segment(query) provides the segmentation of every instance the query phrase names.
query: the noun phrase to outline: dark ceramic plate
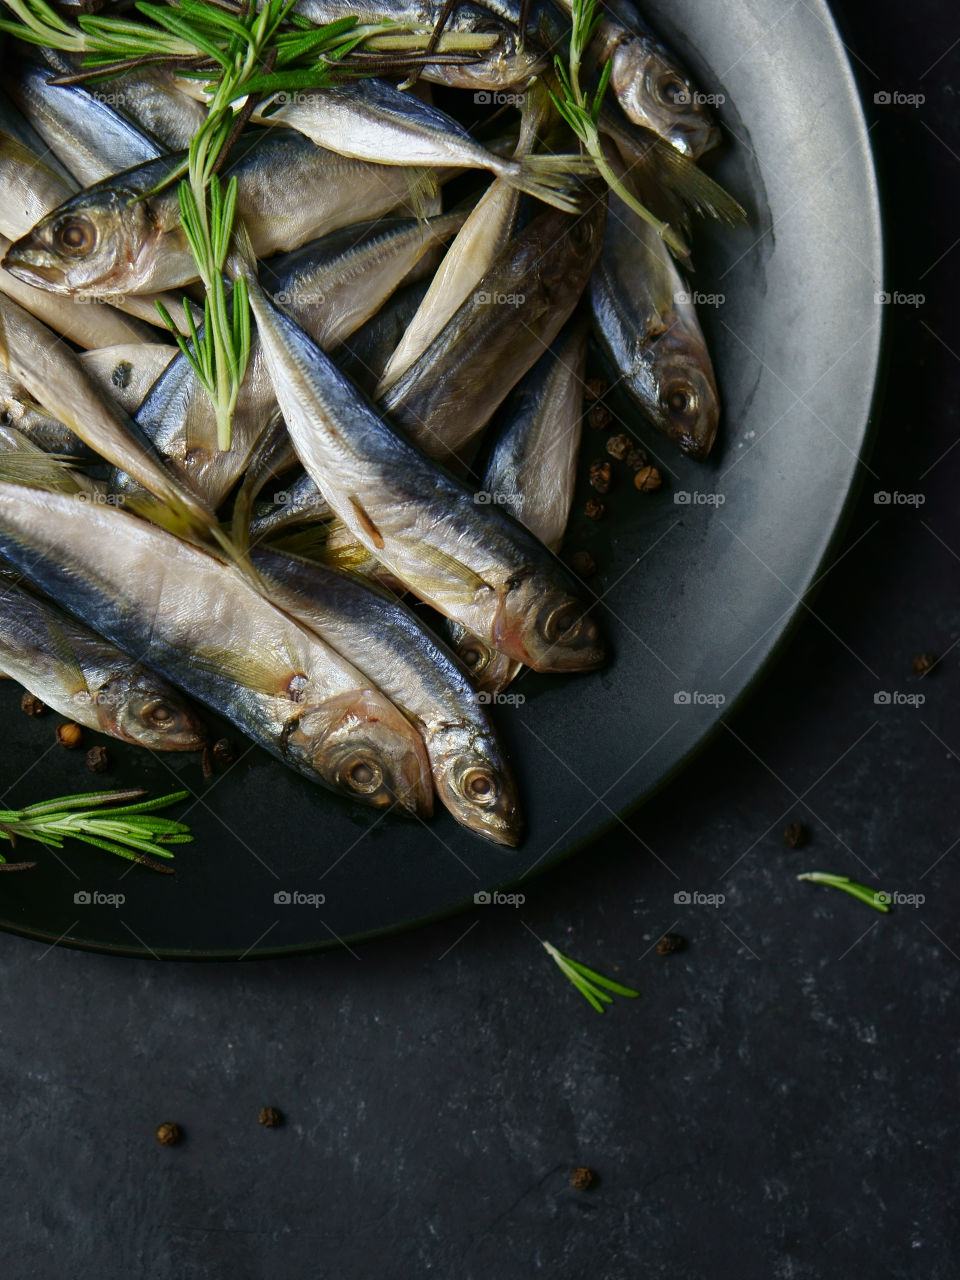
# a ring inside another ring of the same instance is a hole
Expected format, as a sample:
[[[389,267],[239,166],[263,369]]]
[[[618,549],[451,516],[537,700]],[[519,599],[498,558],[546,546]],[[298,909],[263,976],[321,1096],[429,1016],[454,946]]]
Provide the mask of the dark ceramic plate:
[[[637,804],[685,761],[756,677],[814,583],[857,476],[875,382],[880,338],[881,240],[878,201],[866,127],[844,49],[823,0],[712,4],[700,0],[647,1],[649,19],[690,65],[704,92],[724,96],[718,108],[729,139],[715,173],[750,210],[750,226],[733,232],[703,226],[695,243],[696,290],[718,298],[701,308],[726,408],[715,460],[703,466],[679,457],[645,429],[625,402],[613,407],[654,453],[668,481],[656,495],[637,495],[623,478],[602,524],[575,518],[567,546],[590,549],[602,568],[595,581],[616,655],[607,671],[571,680],[524,675],[510,690],[526,700],[496,710],[526,798],[529,832],[520,851],[500,850],[459,829],[443,810],[429,826],[389,816],[377,819],[323,792],[253,748],[205,784],[195,758],[156,757],[111,745],[113,772],[95,777],[84,768],[83,754],[51,747],[53,723],[19,714],[19,689],[0,688],[5,727],[2,756],[7,806],[105,784],[142,784],[154,794],[183,785],[196,795],[187,808],[197,842],[178,851],[176,876],[158,876],[81,845],[55,854],[37,846],[38,869],[0,880],[0,926],[46,941],[139,955],[224,958],[308,951],[435,917],[471,901],[475,893],[517,880],[588,843],[617,815]],[[583,463],[601,451],[600,436],[587,432]]]

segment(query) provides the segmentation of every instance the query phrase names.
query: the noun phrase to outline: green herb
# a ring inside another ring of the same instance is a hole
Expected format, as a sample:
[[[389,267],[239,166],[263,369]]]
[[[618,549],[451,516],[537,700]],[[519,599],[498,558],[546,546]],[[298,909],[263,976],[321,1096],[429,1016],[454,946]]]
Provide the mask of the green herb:
[[[879,911],[885,913],[889,913],[889,895],[881,891],[869,888],[844,876],[820,872],[811,872],[798,875],[796,879],[825,884],[840,889]]]
[[[687,247],[672,227],[658,218],[629,192],[619,180],[607,160],[602,147],[599,128],[600,111],[612,71],[612,62],[607,61],[602,70],[597,88],[593,94],[584,91],[580,83],[581,67],[584,56],[601,21],[597,8],[597,0],[573,0],[571,32],[567,65],[559,55],[555,55],[555,68],[560,91],[548,90],[556,109],[580,140],[607,184],[625,204],[652,226],[675,253],[682,257],[687,256]]]
[[[612,1002],[613,997],[607,992],[612,992],[628,998],[635,998],[639,996],[639,992],[614,981],[563,954],[549,942],[543,941],[542,945],[565,975],[596,1010],[600,1013],[604,1012],[603,1004]]]
[[[190,793],[181,791],[151,800],[141,800],[147,793],[140,788],[119,791],[86,793],[61,797],[17,810],[0,810],[0,836],[15,845],[19,839],[28,839],[62,849],[64,840],[69,837],[104,849],[128,860],[141,863],[161,871],[170,871],[147,854],[169,859],[175,856],[163,846],[190,842],[193,838],[186,824],[166,818],[151,816],[153,812],[183,800]],[[0,865],[7,861],[0,855]]]

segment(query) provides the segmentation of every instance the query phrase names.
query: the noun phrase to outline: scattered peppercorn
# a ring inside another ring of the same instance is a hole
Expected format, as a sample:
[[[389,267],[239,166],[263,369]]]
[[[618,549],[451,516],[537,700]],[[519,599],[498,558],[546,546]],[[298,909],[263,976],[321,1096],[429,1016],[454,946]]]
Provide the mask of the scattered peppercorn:
[[[581,1166],[574,1169],[571,1176],[571,1184],[575,1189],[583,1191],[590,1189],[594,1184],[596,1180],[596,1176],[593,1170],[585,1166]]]
[[[602,518],[605,513],[604,503],[592,498],[587,500],[584,509],[586,516],[594,520],[598,520]]]
[[[661,487],[662,481],[661,475],[657,468],[650,465],[641,467],[636,473],[634,480],[635,487],[642,492],[652,492],[657,490]]]
[[[646,452],[642,448],[634,447],[628,451],[624,460],[634,471],[638,471],[649,463],[649,458]]]
[[[25,691],[21,700],[21,710],[30,716],[39,716],[45,714],[48,709],[46,705],[32,693]]]
[[[570,556],[570,565],[574,572],[582,579],[590,578],[596,574],[598,566],[594,558],[588,551],[577,551]]]
[[[610,463],[604,460],[596,460],[591,465],[589,471],[589,483],[598,493],[605,494],[610,490],[612,475]]]
[[[787,845],[792,848],[797,848],[806,844],[809,839],[809,832],[806,826],[799,822],[793,822],[784,829],[783,837]]]
[[[231,740],[227,738],[220,738],[214,745],[212,750],[214,758],[218,763],[225,764],[231,764],[236,758],[236,752],[233,744]]]
[[[609,410],[602,404],[598,402],[587,412],[587,421],[590,428],[597,430],[601,430],[605,429],[609,426],[612,416]]]
[[[73,722],[63,722],[56,727],[56,737],[58,744],[67,749],[74,749],[80,745],[83,736],[81,726]]]
[[[109,767],[110,763],[109,753],[105,746],[93,746],[87,753],[86,760],[88,768],[93,772],[98,773],[106,771]]]
[[[182,1135],[180,1128],[176,1123],[170,1122],[164,1122],[159,1125],[156,1130],[156,1139],[161,1145],[168,1146],[176,1145],[181,1141]]]
[[[283,1122],[283,1114],[277,1109],[270,1106],[265,1106],[260,1110],[258,1118],[260,1124],[264,1126],[273,1128],[281,1126]]]
[[[928,652],[924,652],[917,655],[913,658],[911,663],[914,673],[921,677],[928,675],[936,666],[939,661],[938,656]]]
[[[584,386],[584,396],[585,400],[592,401],[601,399],[606,393],[608,389],[608,384],[604,378],[595,377],[587,380]]]
[[[666,932],[657,945],[657,951],[659,955],[664,956],[668,955],[684,950],[687,945],[687,940],[684,936],[674,932]]]
[[[625,459],[633,446],[630,438],[626,433],[621,433],[608,438],[605,445],[606,451],[613,458],[621,461]]]

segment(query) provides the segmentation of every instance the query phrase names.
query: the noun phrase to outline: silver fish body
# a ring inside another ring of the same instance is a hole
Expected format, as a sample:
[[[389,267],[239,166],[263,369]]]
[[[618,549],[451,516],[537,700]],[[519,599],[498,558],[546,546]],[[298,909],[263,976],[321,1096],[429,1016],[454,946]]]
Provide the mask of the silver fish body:
[[[207,740],[207,731],[197,710],[165,679],[47,601],[42,600],[7,581],[0,581],[0,669],[60,714],[91,729],[152,750],[185,751],[201,749]]]
[[[58,602],[121,647],[140,654],[146,663],[222,714],[277,757],[306,776],[356,800],[382,808],[396,802],[415,811],[429,813],[433,796],[429,765],[420,736],[400,712],[354,668],[319,639],[268,602],[240,572],[119,508],[76,503],[71,497],[0,483],[0,543],[4,556]]]
[[[709,353],[687,288],[663,240],[611,192],[608,232],[589,290],[596,334],[620,381],[651,423],[692,458],[705,459],[713,445],[720,414],[719,397]]]
[[[275,308],[250,274],[248,285],[269,371],[293,445],[333,510],[353,536],[395,576],[428,603],[518,659],[540,670],[590,669],[605,660],[599,631],[571,579],[528,531],[495,508],[477,505],[474,494],[406,440],[399,438],[289,317]]]
[[[547,349],[573,311],[600,252],[604,222],[604,204],[598,200],[578,219],[546,209],[506,245],[495,263],[425,351],[386,392],[380,401],[385,411],[430,455],[444,461],[453,457],[482,429],[509,391]]]
[[[255,550],[251,556],[256,569],[268,580],[272,599],[358,665],[412,721],[424,738],[438,796],[457,820],[470,829],[500,844],[517,845],[522,825],[516,786],[494,730],[466,674],[447,650],[402,603],[356,579],[302,559],[267,550]]]

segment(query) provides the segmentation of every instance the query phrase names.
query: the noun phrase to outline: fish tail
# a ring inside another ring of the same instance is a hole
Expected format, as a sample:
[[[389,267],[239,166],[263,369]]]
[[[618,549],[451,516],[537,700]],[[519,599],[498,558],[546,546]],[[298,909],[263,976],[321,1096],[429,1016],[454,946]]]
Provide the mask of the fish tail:
[[[658,142],[650,150],[648,157],[652,178],[675,195],[681,203],[696,212],[733,226],[747,222],[747,214],[737,200],[693,161],[668,144]]]
[[[495,171],[515,188],[565,212],[580,213],[579,190],[583,180],[594,171],[593,161],[589,157],[578,155],[541,155],[525,155],[517,159],[500,162]]]

